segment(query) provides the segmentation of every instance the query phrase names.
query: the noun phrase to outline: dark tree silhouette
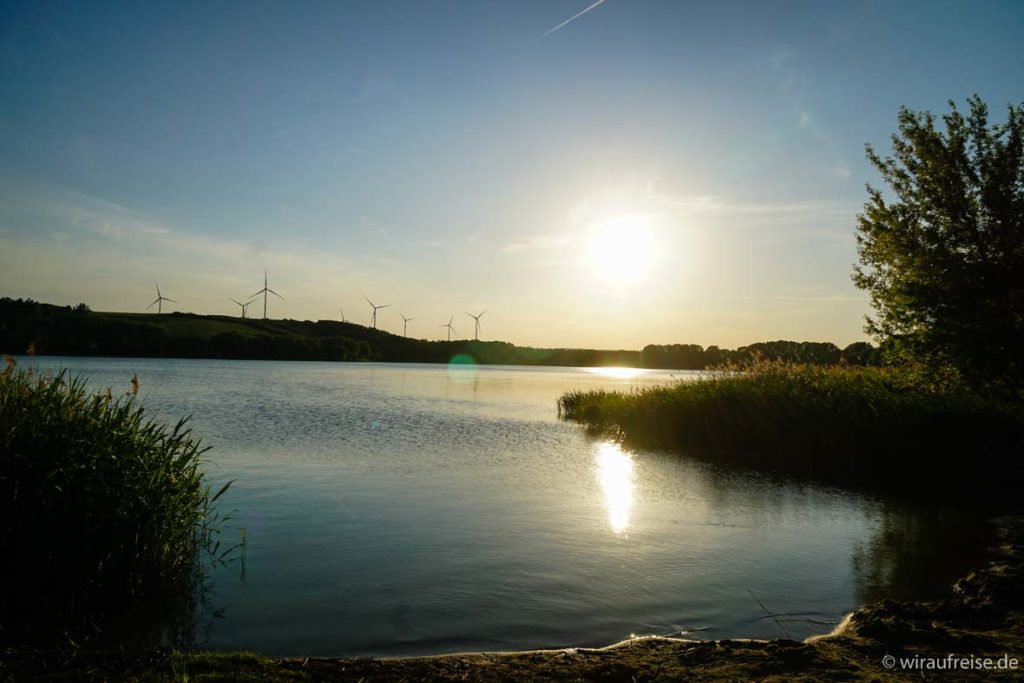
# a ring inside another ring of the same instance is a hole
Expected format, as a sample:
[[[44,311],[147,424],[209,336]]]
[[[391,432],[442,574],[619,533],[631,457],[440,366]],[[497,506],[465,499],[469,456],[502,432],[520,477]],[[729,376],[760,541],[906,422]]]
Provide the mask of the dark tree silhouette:
[[[945,131],[937,129],[934,114],[901,108],[898,117],[899,133],[892,136],[892,155],[883,158],[868,144],[866,155],[888,185],[891,195],[868,185],[869,198],[858,218],[858,250],[860,261],[852,278],[858,287],[869,291],[876,313],[865,328],[896,355],[956,367],[969,382],[1021,392],[1024,382],[1024,167],[1022,149],[1024,130],[1024,105],[1010,106],[1006,123],[989,125],[987,106],[976,95],[968,100],[970,112],[965,118],[950,101],[951,111],[942,117]]]

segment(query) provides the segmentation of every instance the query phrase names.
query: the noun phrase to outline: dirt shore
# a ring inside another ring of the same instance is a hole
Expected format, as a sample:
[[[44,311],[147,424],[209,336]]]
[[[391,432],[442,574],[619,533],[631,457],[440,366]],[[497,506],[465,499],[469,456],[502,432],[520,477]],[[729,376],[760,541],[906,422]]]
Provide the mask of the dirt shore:
[[[739,640],[695,641],[661,638],[641,638],[598,649],[569,649],[506,653],[462,654],[396,659],[346,658],[271,658],[252,653],[183,653],[160,651],[147,653],[0,651],[0,680],[105,681],[217,681],[240,680],[301,681],[621,681],[625,683],[653,681],[783,680],[830,681],[873,680],[1020,680],[1024,675],[1024,524],[1017,520],[1001,525],[1000,544],[991,563],[957,582],[947,599],[931,602],[881,602],[853,612],[834,633],[800,642],[788,640],[759,641]],[[998,669],[1013,659],[1018,663],[1015,669]],[[986,657],[994,668],[982,669]]]

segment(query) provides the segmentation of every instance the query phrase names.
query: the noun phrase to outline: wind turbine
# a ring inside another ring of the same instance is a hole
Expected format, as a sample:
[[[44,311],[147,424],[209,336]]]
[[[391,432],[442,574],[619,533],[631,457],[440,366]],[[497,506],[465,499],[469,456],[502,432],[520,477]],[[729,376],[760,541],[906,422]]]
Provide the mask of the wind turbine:
[[[264,288],[251,295],[251,297],[256,297],[262,294],[264,299],[263,306],[263,319],[267,319],[267,293],[273,294],[283,301],[284,299],[278,293],[268,288],[267,276],[267,272],[265,269],[265,275]]]
[[[231,301],[235,303],[241,307],[241,316],[243,319],[247,317],[247,307],[255,301],[254,299],[244,303],[234,299],[230,297],[228,297]]]
[[[339,308],[341,315],[341,321],[344,323],[348,322],[347,321],[345,317],[343,307],[339,307]]]
[[[480,319],[486,311],[486,309],[480,313],[476,315],[471,314],[467,312],[467,315],[475,320],[475,340],[479,340],[480,324]]]
[[[407,336],[407,323],[415,319],[411,317],[407,318],[404,314],[400,314],[400,316],[403,320],[403,336]]]
[[[162,313],[162,302],[165,301],[177,303],[177,301],[169,298],[163,297],[160,291],[157,283],[155,283],[158,297],[147,307],[147,311],[154,305],[158,305],[158,314]]]
[[[376,305],[364,295],[364,299],[370,304],[373,309],[372,320],[371,318],[372,327],[376,330],[377,314],[377,310],[390,306],[390,304],[380,306]]]
[[[450,319],[449,323],[447,324],[440,325],[440,327],[448,327],[448,341],[451,342],[451,335],[454,330],[452,323],[454,319],[454,313]]]

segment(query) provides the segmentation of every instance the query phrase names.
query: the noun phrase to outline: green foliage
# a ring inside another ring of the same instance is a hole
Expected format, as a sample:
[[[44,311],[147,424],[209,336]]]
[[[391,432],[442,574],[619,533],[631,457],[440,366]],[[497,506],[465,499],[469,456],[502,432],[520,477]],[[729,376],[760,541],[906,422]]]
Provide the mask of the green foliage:
[[[558,401],[560,416],[581,422],[596,433],[617,436],[634,446],[675,449],[699,458],[764,470],[805,476],[835,484],[875,488],[916,486],[926,482],[966,484],[976,478],[1007,485],[1020,483],[1019,463],[1009,457],[1024,444],[1024,419],[1012,409],[970,391],[953,376],[918,367],[888,368],[800,365],[761,361],[718,370],[700,379],[626,393],[597,390],[565,393]]]
[[[88,395],[83,380],[16,369],[11,359],[0,378],[0,571],[0,639],[48,640],[61,631],[77,635],[86,632],[86,625],[137,600],[155,598],[169,591],[187,591],[197,578],[201,549],[218,553],[216,502],[229,485],[212,492],[201,468],[202,448],[182,419],[170,428],[147,417],[134,398],[139,386],[134,378],[127,396]]]
[[[935,115],[901,109],[898,116],[899,133],[892,136],[892,156],[881,158],[869,144],[867,154],[894,196],[890,202],[879,188],[868,187],[869,199],[858,219],[858,248],[861,264],[855,268],[854,283],[869,292],[877,315],[868,320],[868,331],[890,347],[894,357],[954,365],[971,383],[1003,386],[1017,393],[1024,389],[1024,106],[1009,106],[1006,124],[989,125],[987,106],[976,96],[969,100],[970,112],[965,118],[951,101],[951,111],[942,117],[945,131],[937,129]]]

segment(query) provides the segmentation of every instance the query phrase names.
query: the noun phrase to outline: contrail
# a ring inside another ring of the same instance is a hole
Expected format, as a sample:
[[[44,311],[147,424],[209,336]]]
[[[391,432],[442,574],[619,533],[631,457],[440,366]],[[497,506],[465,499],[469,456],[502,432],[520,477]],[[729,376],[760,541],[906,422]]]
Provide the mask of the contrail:
[[[562,28],[573,21],[594,9],[605,2],[605,0],[597,0],[597,1],[576,14],[547,31],[538,38],[538,41],[543,39],[554,32]]]

